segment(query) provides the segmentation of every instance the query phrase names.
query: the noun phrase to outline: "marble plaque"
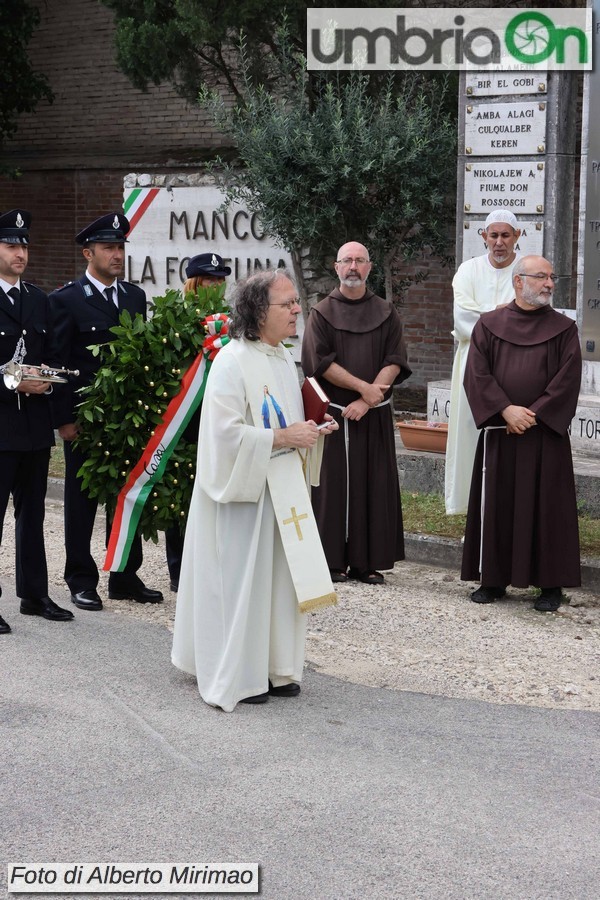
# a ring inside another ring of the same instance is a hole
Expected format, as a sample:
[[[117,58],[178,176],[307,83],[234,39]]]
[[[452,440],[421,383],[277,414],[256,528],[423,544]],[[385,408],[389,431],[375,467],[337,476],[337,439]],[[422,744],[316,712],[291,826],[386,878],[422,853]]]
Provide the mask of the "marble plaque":
[[[524,156],[545,154],[546,112],[546,102],[542,100],[529,102],[468,104],[466,108],[465,123],[465,153],[469,156],[495,156],[511,155]]]
[[[465,166],[464,213],[488,213],[497,209],[505,209],[517,214],[544,214],[545,163],[540,161],[518,160],[498,161],[487,160],[468,162]]]

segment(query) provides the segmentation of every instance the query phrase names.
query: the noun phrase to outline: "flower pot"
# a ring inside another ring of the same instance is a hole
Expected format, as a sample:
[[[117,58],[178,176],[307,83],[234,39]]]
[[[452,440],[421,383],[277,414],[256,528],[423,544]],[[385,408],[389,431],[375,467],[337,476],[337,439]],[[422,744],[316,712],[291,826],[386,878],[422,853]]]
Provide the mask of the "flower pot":
[[[429,423],[417,420],[397,422],[403,444],[406,449],[441,453],[446,453],[448,423]]]

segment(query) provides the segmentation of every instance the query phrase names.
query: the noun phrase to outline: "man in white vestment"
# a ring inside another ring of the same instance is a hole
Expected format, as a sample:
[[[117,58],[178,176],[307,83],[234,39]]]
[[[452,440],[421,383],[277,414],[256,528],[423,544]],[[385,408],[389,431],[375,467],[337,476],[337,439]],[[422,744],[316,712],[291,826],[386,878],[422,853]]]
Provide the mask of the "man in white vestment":
[[[517,257],[515,246],[521,233],[516,217],[511,212],[500,210],[488,214],[482,236],[488,250],[486,254],[466,260],[457,270],[452,283],[454,295],[454,329],[452,333],[457,343],[452,372],[449,422],[445,468],[445,502],[447,515],[466,514],[467,510],[475,454],[479,433],[475,425],[463,385],[466,363],[473,329],[481,314],[511,302],[514,296],[512,274]]]
[[[263,703],[271,697],[292,697],[299,694],[304,662],[305,612],[337,602],[312,510],[307,480],[317,484],[323,436],[337,430],[337,424],[328,414],[321,428],[312,420],[305,421],[296,365],[282,342],[295,333],[299,306],[296,288],[284,270],[260,272],[236,286],[230,335],[234,339],[219,351],[210,371],[202,407],[195,484],[187,523],[175,619],[172,661],[176,667],[196,676],[201,697],[209,704],[231,712],[238,702]]]

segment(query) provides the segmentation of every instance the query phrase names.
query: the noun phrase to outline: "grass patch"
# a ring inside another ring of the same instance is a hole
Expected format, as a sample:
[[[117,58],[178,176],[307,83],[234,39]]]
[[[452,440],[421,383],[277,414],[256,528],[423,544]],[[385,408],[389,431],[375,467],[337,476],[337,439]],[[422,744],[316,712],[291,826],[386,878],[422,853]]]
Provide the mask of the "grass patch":
[[[579,514],[579,525],[581,552],[582,556],[587,557],[600,557],[600,520],[589,517],[590,516]]]
[[[412,492],[402,492],[402,503],[404,527],[407,532],[429,534],[460,539],[464,534],[466,519],[465,515],[447,516],[445,512],[444,498],[437,494],[423,494]]]
[[[402,492],[402,502],[404,527],[407,532],[433,535],[461,539],[464,533],[466,517],[461,515],[447,516],[445,512],[444,498],[437,494],[422,494],[410,492]],[[600,557],[600,520],[586,515],[579,514],[579,525],[581,553],[583,557]]]
[[[51,449],[51,453],[49,469],[49,478],[64,478],[64,464],[63,443],[61,438],[56,434],[56,445]]]
[[[402,492],[402,503],[405,532],[460,539],[464,535],[466,516],[462,515],[446,516],[444,498],[438,494],[423,494],[412,492]],[[583,557],[600,557],[600,520],[580,513],[579,522],[581,553]],[[56,444],[51,453],[49,477],[64,478],[64,459],[61,439],[56,435]]]

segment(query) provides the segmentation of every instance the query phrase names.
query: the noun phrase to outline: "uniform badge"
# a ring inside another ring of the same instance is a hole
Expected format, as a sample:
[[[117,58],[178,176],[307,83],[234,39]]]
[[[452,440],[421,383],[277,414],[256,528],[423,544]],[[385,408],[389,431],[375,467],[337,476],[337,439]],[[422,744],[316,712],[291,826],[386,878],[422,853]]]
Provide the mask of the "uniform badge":
[[[117,215],[115,215],[115,217],[113,221],[113,227],[116,231],[117,230],[120,228],[120,223]]]
[[[20,228],[24,227],[24,221],[20,213],[17,213],[16,222],[16,227]]]
[[[92,287],[88,284],[86,284],[82,287],[84,288],[84,292],[87,297],[91,297],[93,294]]]
[[[217,257],[213,254],[212,257],[211,261],[211,265],[215,268],[218,268],[219,264]]]

